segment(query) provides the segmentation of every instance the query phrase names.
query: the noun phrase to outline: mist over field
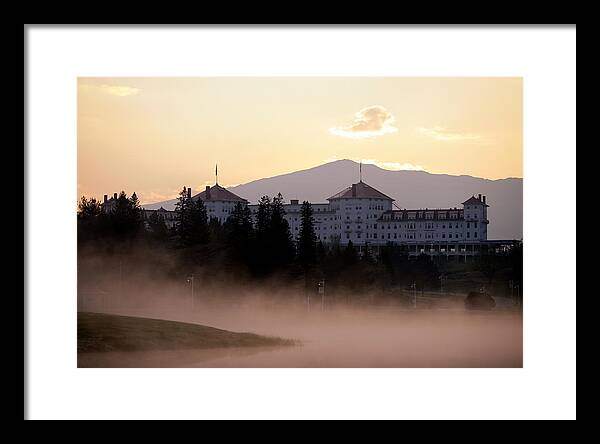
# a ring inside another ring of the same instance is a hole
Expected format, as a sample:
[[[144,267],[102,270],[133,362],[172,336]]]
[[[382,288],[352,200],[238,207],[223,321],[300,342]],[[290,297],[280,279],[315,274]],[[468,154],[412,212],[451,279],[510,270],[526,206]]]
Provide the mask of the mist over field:
[[[416,310],[411,298],[386,297],[376,293],[338,292],[332,295],[309,294],[276,279],[256,285],[246,285],[199,277],[195,278],[193,300],[190,284],[185,281],[159,279],[142,271],[121,280],[113,274],[100,279],[101,273],[81,280],[78,298],[78,312],[100,312],[156,319],[164,319],[208,326],[233,332],[246,332],[298,341],[298,345],[291,347],[226,348],[215,350],[162,350],[146,352],[118,352],[79,354],[79,366],[120,367],[418,367],[522,367],[522,317],[520,312],[511,309],[509,304],[490,312],[464,310],[464,296],[435,298],[418,295]]]
[[[302,227],[297,243],[292,240],[281,196],[261,198],[255,224],[248,207],[238,203],[224,224],[208,216],[201,199],[193,200],[184,188],[178,201],[177,224],[169,229],[158,216],[145,220],[137,197],[121,192],[109,212],[97,200],[81,198],[78,214],[78,365],[82,367],[175,367],[198,366],[227,367],[520,367],[522,363],[522,325],[521,310],[522,242],[513,242],[503,251],[483,247],[478,257],[410,256],[404,246],[389,244],[375,250],[360,250],[352,244],[316,242],[310,204],[303,204]],[[107,313],[113,316],[99,316],[92,313]]]

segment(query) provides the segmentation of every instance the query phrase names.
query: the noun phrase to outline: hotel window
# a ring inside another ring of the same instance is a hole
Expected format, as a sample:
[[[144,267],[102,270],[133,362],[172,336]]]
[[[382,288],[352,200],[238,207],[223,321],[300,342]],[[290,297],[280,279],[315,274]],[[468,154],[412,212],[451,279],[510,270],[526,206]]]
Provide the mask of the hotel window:
[[[478,237],[478,233],[476,232],[474,232],[474,237],[477,238]]]

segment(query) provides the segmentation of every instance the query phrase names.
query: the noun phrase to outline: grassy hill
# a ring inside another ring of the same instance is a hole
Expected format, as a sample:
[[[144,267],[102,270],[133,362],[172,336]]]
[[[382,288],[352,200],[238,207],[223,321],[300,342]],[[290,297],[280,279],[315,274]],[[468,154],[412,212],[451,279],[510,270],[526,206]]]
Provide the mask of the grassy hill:
[[[174,350],[181,349],[207,349],[235,347],[282,346],[297,345],[297,341],[271,337],[267,337],[249,333],[238,333],[205,326],[180,322],[96,313],[78,312],[77,344],[78,353],[95,352],[122,351]]]

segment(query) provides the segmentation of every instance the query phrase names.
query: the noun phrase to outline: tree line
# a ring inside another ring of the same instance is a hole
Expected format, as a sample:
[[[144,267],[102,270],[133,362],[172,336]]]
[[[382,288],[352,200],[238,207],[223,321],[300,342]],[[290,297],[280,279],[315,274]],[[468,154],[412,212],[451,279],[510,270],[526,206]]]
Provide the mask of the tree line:
[[[169,252],[177,259],[168,271],[168,265],[156,266],[158,272],[175,274],[198,267],[203,267],[218,270],[236,279],[261,279],[277,277],[312,288],[320,279],[326,279],[328,288],[349,291],[362,291],[367,288],[385,291],[395,287],[406,287],[414,283],[420,289],[439,288],[440,271],[436,262],[426,255],[410,259],[405,247],[390,244],[381,248],[376,259],[366,247],[360,255],[356,246],[351,242],[343,246],[334,241],[326,245],[317,239],[312,207],[309,202],[303,202],[300,211],[300,228],[298,238],[294,243],[286,217],[281,193],[274,197],[262,196],[254,216],[248,206],[237,202],[225,223],[221,223],[215,218],[209,218],[202,199],[192,199],[185,186],[178,196],[175,208],[175,224],[170,230],[159,212],[154,212],[144,221],[144,212],[135,193],[129,197],[122,191],[111,205],[111,211],[103,211],[102,204],[93,198],[82,197],[78,204],[78,241],[81,248],[92,246],[111,252],[122,252],[142,245],[156,253]],[[481,271],[492,280],[497,262],[493,257],[483,256]],[[516,251],[511,257],[516,266],[523,266],[518,261],[520,252]],[[151,261],[145,255],[140,261]]]

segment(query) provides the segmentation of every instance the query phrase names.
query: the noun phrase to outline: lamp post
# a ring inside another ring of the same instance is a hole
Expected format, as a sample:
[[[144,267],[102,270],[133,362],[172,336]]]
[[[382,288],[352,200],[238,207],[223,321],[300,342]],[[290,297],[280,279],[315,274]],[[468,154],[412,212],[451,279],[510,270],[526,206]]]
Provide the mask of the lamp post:
[[[194,309],[194,275],[190,275],[187,279],[186,282],[191,284],[191,300],[192,312]]]
[[[443,295],[444,291],[444,282],[446,279],[445,275],[443,274],[442,273],[439,277],[440,281],[440,291]]]
[[[416,281],[413,281],[412,287],[413,289],[413,305],[416,310],[417,307],[417,302],[416,285]]]
[[[323,278],[318,284],[318,293],[321,294],[321,309],[322,313],[324,311],[325,297],[325,281]]]

